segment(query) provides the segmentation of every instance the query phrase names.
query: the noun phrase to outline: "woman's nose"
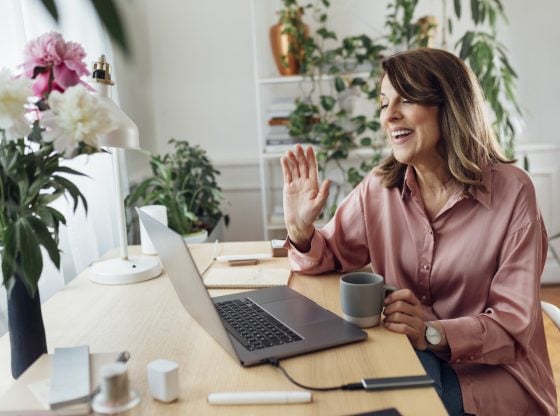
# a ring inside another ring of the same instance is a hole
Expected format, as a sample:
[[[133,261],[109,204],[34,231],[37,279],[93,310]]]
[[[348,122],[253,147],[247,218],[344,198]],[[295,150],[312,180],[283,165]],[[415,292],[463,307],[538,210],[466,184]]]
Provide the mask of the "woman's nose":
[[[386,108],[386,110],[384,113],[384,118],[386,121],[390,121],[397,120],[401,118],[402,118],[402,114],[398,105],[389,104]]]

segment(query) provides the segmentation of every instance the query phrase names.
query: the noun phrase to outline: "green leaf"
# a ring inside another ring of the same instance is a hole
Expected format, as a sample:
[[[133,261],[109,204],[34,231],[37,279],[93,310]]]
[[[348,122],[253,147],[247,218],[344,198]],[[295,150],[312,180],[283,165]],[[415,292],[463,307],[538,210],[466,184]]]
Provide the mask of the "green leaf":
[[[39,245],[32,228],[26,218],[21,218],[16,221],[15,226],[16,256],[20,259],[19,264],[21,268],[21,277],[29,293],[34,296],[36,292],[38,283],[43,267],[42,255],[40,250]]]
[[[43,222],[37,218],[31,216],[27,218],[31,227],[35,233],[38,242],[45,247],[51,259],[56,267],[60,269],[60,252],[57,245],[56,241]]]
[[[4,249],[2,253],[2,265],[3,281],[5,285],[14,278],[15,268],[16,247],[15,228],[14,223],[9,223],[6,227],[4,234]]]
[[[52,178],[56,185],[60,186],[67,191],[70,195],[74,203],[73,208],[74,213],[78,207],[80,200],[85,208],[84,209],[87,214],[88,207],[87,202],[83,194],[79,190],[75,184],[69,180],[63,177],[57,175],[53,175]]]
[[[333,109],[336,103],[335,99],[331,96],[327,96],[323,95],[320,98],[321,107],[326,111],[329,111]]]
[[[53,18],[57,23],[59,19],[59,16],[56,4],[55,4],[54,0],[41,0],[41,1],[48,12]]]
[[[469,56],[471,52],[472,41],[473,41],[475,34],[471,31],[467,31],[467,32],[458,42],[458,44],[462,44],[459,56],[460,56],[461,59],[466,60]]]
[[[471,11],[471,16],[476,25],[479,24],[480,20],[479,8],[479,4],[478,0],[472,0],[470,1]]]
[[[360,141],[361,146],[371,146],[372,144],[372,139],[368,137],[364,137],[366,138],[362,138]]]
[[[461,14],[461,0],[454,0],[454,6],[455,14],[460,20]]]
[[[345,90],[346,88],[345,82],[343,80],[340,76],[336,76],[338,77],[335,77],[335,87],[336,91],[340,93],[341,92]]]
[[[359,77],[356,77],[352,79],[351,85],[354,86],[361,86],[366,84],[366,82],[363,78]]]
[[[117,43],[124,53],[125,55],[129,56],[128,42],[123,27],[122,21],[113,1],[114,0],[90,0],[98,15],[101,22],[108,32],[111,38]]]

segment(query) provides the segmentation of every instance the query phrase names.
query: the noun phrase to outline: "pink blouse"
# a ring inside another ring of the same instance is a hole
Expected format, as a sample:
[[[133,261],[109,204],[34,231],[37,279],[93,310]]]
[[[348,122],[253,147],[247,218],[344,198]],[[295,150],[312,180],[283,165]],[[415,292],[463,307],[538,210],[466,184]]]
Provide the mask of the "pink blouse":
[[[375,271],[384,276],[388,284],[412,290],[424,305],[425,320],[440,320],[444,328],[451,352],[451,363],[460,381],[465,412],[480,415],[557,415],[556,391],[546,345],[539,295],[540,277],[547,257],[547,234],[538,208],[533,183],[526,172],[510,164],[495,164],[486,169],[484,176],[487,193],[474,189],[456,192],[432,221],[426,215],[413,168],[408,167],[402,188],[385,188],[375,174],[370,174],[346,197],[329,223],[315,231],[309,252],[303,254],[290,246],[290,261],[294,270],[309,274],[317,274],[333,270],[346,271],[363,267],[370,263]]]

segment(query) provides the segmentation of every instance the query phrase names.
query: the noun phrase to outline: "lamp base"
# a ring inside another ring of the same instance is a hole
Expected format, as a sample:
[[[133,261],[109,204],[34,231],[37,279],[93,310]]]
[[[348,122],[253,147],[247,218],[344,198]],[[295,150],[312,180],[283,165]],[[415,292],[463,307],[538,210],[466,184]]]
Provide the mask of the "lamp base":
[[[161,267],[158,257],[138,256],[132,256],[125,260],[118,258],[110,259],[98,262],[92,265],[92,272],[89,279],[95,283],[112,285],[137,283],[157,277],[161,274]]]

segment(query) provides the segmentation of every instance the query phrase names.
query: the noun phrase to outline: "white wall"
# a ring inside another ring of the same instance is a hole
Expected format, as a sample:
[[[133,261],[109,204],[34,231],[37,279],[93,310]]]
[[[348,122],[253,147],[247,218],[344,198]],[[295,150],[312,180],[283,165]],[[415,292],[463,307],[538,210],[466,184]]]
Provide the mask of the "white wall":
[[[121,82],[121,104],[140,125],[142,146],[152,151],[165,152],[167,140],[172,137],[185,139],[203,146],[222,173],[220,180],[230,201],[231,226],[226,232],[226,238],[234,240],[262,239],[260,207],[255,94],[251,31],[251,0],[228,1],[224,0],[135,0],[118,4],[125,15],[134,51],[134,62],[126,62],[119,58],[116,70]],[[508,46],[511,61],[519,76],[519,100],[525,110],[526,120],[520,136],[523,141],[560,143],[555,121],[560,113],[560,84],[556,74],[560,64],[560,55],[556,53],[560,36],[560,27],[555,20],[560,13],[560,3],[556,0],[542,0],[528,14],[526,3],[521,0],[503,2],[511,24],[500,33],[500,38]],[[356,27],[370,31],[370,35],[382,34],[386,1],[340,0],[333,3],[331,16],[340,18],[332,24],[347,35]],[[129,159],[129,169],[133,179],[147,172],[146,159],[135,155]],[[441,15],[441,1],[420,0],[419,15],[431,13]],[[261,26],[258,35],[262,46],[268,42],[268,25],[277,18],[271,13]],[[261,8],[280,1],[258,0]],[[271,61],[270,54],[259,57],[268,66]],[[469,23],[469,19],[463,19],[456,32]],[[468,13],[468,2],[464,2],[464,13]]]

